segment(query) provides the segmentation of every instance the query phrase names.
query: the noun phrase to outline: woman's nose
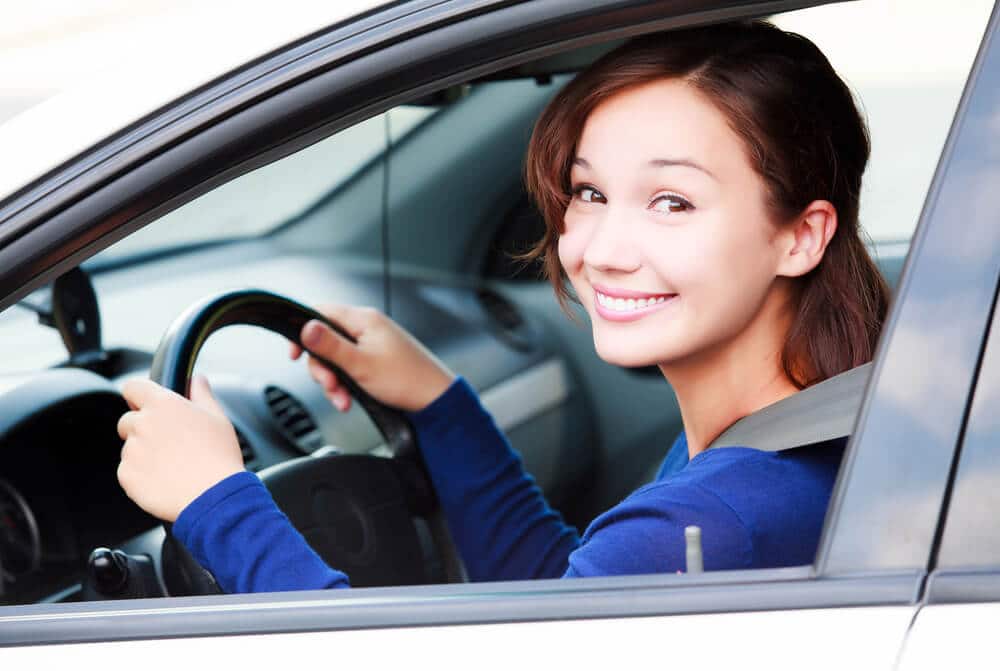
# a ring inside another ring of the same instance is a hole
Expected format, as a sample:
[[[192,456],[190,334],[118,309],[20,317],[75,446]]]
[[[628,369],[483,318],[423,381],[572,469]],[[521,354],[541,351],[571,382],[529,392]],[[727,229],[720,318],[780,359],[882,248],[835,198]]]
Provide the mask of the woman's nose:
[[[609,272],[633,272],[641,266],[640,241],[635,239],[636,227],[629,225],[627,213],[608,205],[606,214],[595,226],[584,251],[583,258],[584,264],[594,269]]]

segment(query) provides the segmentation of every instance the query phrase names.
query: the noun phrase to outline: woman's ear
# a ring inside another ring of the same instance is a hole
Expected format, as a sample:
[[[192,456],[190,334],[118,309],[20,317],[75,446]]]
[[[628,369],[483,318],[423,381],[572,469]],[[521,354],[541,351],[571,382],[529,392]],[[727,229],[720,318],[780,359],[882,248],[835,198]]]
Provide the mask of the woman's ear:
[[[783,239],[783,251],[776,271],[779,276],[794,277],[805,275],[818,265],[837,228],[837,212],[833,204],[825,200],[815,200],[808,204],[790,225],[785,226],[780,235]]]

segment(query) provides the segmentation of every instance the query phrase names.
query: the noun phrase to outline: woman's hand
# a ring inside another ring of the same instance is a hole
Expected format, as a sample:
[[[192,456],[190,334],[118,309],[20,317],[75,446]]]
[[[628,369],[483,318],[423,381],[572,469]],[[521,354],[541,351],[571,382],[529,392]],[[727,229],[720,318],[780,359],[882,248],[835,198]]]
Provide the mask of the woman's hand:
[[[303,345],[311,352],[337,365],[375,399],[387,405],[407,411],[417,411],[426,407],[446,390],[455,378],[455,374],[449,370],[411,335],[384,314],[372,308],[336,305],[322,307],[317,310],[327,318],[343,327],[358,343],[351,343],[318,320],[312,320],[303,326],[300,336]],[[308,360],[309,373],[320,384],[331,403],[341,411],[350,409],[351,398],[334,373],[321,364],[313,355]],[[302,353],[302,349],[292,342],[290,356],[296,360]]]
[[[230,475],[245,470],[234,428],[213,396],[205,378],[199,376],[192,380],[190,400],[149,380],[136,378],[128,380],[123,386],[122,393],[132,410],[123,414],[118,423],[118,434],[125,441],[117,473],[119,482],[127,495],[140,507],[160,519],[173,522],[184,508],[207,489]]]

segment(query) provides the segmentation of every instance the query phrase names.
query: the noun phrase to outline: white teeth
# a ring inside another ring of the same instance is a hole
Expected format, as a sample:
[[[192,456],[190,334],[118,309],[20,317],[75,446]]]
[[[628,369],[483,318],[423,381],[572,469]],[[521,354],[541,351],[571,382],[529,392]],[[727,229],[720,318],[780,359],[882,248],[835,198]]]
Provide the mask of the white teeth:
[[[597,292],[597,300],[599,304],[611,310],[625,312],[646,308],[665,301],[665,296],[635,299],[616,298]]]

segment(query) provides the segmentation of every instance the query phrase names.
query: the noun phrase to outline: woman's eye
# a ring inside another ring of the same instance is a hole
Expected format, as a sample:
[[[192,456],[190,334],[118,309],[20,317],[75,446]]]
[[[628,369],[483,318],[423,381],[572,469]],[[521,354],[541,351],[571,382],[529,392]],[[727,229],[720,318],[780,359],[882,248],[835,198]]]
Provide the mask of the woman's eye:
[[[650,204],[650,207],[653,211],[674,213],[687,211],[694,208],[690,202],[679,196],[667,194],[655,198]]]
[[[607,202],[605,196],[595,188],[587,186],[580,186],[575,189],[574,192],[577,198],[584,202],[603,203]]]

